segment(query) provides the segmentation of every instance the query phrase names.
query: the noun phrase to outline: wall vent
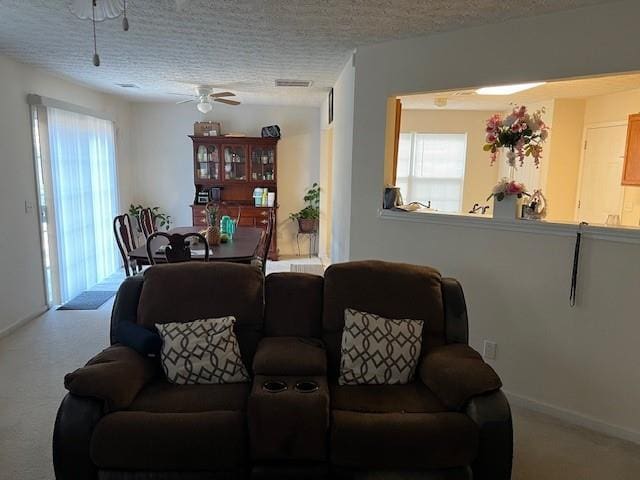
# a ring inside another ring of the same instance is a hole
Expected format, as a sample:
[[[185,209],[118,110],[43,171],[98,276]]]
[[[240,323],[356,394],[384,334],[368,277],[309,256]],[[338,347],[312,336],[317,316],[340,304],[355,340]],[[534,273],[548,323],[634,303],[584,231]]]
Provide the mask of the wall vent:
[[[454,97],[467,96],[474,95],[475,93],[475,91],[457,91],[450,93],[450,96]]]
[[[275,82],[276,87],[298,87],[307,88],[311,86],[313,82],[309,80],[302,80],[280,79],[276,79]]]
[[[122,88],[141,88],[137,85],[132,83],[117,83],[116,85]]]

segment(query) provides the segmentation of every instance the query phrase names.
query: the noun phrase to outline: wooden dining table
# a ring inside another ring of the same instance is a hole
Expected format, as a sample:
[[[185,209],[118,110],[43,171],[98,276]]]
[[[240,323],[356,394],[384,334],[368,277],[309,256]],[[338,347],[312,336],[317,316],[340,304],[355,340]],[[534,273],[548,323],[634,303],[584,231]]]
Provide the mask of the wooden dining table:
[[[209,261],[223,261],[241,263],[250,263],[254,257],[262,235],[263,229],[255,227],[245,227],[238,227],[231,240],[210,248]],[[145,243],[129,252],[129,259],[140,265],[149,265]],[[155,263],[166,263],[164,252],[159,250],[160,246],[166,244],[160,237],[156,246],[152,250]],[[202,227],[177,227],[168,231],[169,235],[176,233],[180,234],[197,233],[202,231]],[[203,258],[204,254],[203,246],[197,244],[192,246],[192,259]]]

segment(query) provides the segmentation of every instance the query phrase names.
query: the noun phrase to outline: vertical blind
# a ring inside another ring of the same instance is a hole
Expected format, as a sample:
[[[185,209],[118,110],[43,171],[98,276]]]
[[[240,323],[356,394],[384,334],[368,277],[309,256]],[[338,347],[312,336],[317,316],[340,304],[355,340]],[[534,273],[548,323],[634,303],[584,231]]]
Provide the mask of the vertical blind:
[[[65,302],[117,271],[118,263],[111,223],[117,211],[117,188],[115,162],[114,126],[111,121],[55,108],[47,108],[47,115],[52,187],[56,236],[61,302]]]
[[[432,208],[445,212],[457,213],[461,210],[466,154],[466,134],[401,133],[399,142],[396,184],[401,190],[404,199],[406,203],[412,202],[431,203]]]

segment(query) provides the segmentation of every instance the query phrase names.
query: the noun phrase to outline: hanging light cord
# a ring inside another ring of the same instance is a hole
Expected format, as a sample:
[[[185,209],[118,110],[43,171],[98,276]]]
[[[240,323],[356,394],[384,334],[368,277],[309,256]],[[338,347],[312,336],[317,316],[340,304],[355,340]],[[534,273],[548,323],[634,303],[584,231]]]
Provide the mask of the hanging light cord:
[[[96,0],[92,0],[92,19],[93,33],[94,49],[94,53],[93,62],[95,66],[99,66],[100,62],[97,50],[96,26],[95,16]]]
[[[124,0],[123,11],[123,15],[122,26],[124,31],[128,31],[129,29],[129,24],[127,16],[127,2],[128,1]]]

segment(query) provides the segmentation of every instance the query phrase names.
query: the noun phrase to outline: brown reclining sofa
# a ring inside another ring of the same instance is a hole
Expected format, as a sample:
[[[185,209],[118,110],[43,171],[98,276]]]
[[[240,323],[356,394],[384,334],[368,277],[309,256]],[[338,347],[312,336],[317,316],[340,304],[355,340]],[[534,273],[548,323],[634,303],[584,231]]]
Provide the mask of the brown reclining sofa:
[[[99,479],[103,480],[275,478],[383,478],[505,480],[511,478],[512,430],[510,410],[497,375],[468,344],[467,314],[463,292],[457,280],[443,278],[432,268],[376,261],[363,261],[331,265],[323,277],[293,273],[275,273],[264,278],[258,269],[246,265],[193,263],[156,266],[124,282],[116,297],[111,320],[111,346],[65,378],[68,392],[58,411],[53,438],[54,466],[57,480]],[[236,316],[236,332],[244,362],[251,371],[252,382],[220,385],[174,385],[165,380],[158,359],[146,357],[117,343],[113,335],[119,322],[133,322],[149,327],[161,323],[227,316]],[[337,382],[344,311],[348,307],[390,318],[424,319],[422,354],[414,382],[406,385],[339,386]],[[272,380],[285,382],[286,390],[270,394],[262,385]],[[311,380],[319,387],[314,391],[298,392],[294,385]]]

